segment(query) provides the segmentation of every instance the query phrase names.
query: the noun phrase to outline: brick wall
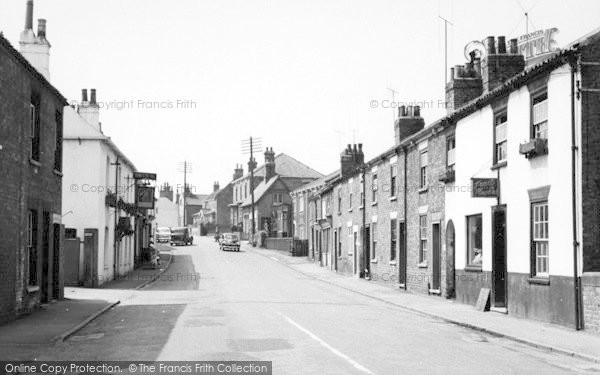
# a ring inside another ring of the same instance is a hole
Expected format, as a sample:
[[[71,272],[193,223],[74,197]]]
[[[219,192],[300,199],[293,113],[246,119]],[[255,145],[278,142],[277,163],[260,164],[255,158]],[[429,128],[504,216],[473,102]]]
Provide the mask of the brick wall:
[[[594,332],[600,333],[600,272],[594,273],[587,273],[582,276],[582,292],[584,323],[585,329]]]
[[[3,182],[0,186],[0,225],[2,229],[0,233],[0,280],[0,322],[13,318],[22,312],[26,312],[40,302],[40,292],[27,287],[29,272],[29,261],[27,247],[27,214],[30,209],[38,210],[41,225],[42,212],[47,211],[50,216],[61,213],[61,175],[54,172],[54,159],[56,143],[56,111],[62,112],[64,102],[32,69],[4,39],[0,36],[0,87],[6,88],[0,91],[0,134],[2,134],[0,156],[0,169],[3,175]],[[40,96],[40,165],[30,162],[31,141],[28,135],[30,131],[29,108],[32,92]],[[38,265],[37,269],[39,284],[49,288],[52,293],[52,280],[54,272],[52,263],[53,251],[53,233],[51,225],[49,237],[50,245],[49,253],[48,278],[42,279],[42,231],[38,230]],[[60,281],[62,269],[56,272]]]

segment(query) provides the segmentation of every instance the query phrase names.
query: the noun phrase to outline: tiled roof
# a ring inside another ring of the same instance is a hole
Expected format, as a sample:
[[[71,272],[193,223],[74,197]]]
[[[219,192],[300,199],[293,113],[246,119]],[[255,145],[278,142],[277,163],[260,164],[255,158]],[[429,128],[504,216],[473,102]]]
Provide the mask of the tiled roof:
[[[262,181],[254,190],[254,199],[255,203],[259,201],[269,190],[275,182],[279,180],[280,176],[275,176],[267,182]],[[244,207],[252,204],[252,200],[251,194],[242,202],[241,206]]]
[[[313,178],[319,178],[323,176],[322,174],[284,153],[280,153],[275,158],[275,171],[277,175],[284,177]],[[254,170],[254,175],[265,177],[265,165],[263,164]],[[249,173],[247,173],[239,179],[249,177]]]

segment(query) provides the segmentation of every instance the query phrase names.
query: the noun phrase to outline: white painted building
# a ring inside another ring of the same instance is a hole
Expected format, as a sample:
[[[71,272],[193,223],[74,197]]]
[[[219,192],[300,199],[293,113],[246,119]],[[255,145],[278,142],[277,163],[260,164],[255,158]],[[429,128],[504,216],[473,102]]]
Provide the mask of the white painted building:
[[[134,229],[136,226],[131,207],[135,207],[135,182],[132,176],[136,170],[135,166],[101,130],[94,89],[90,101],[87,100],[87,90],[85,90],[78,110],[71,107],[65,107],[63,150],[64,154],[63,181],[63,222],[66,227],[76,229],[78,237],[83,240],[79,258],[80,268],[86,286],[97,286],[115,278],[115,274],[124,275],[133,270],[135,264],[136,242]],[[118,208],[110,204],[107,196],[116,192],[116,199],[113,203],[121,200],[129,206],[122,205]]]
[[[576,96],[576,82],[582,79],[576,60],[585,42],[580,41],[533,64],[527,65],[522,55],[497,47],[505,41],[488,38],[482,60],[453,69],[451,82],[447,85],[447,98],[463,96],[464,102],[454,106],[457,110],[448,114],[448,121],[456,127],[447,159],[454,161],[455,180],[447,183],[445,199],[446,235],[446,256],[454,257],[456,277],[456,297],[461,302],[475,304],[482,290],[489,288],[491,309],[517,316],[582,328],[583,320],[581,296],[581,276],[583,271],[582,178],[582,104]],[[464,83],[474,87],[478,78],[483,91],[475,95],[459,91]]]

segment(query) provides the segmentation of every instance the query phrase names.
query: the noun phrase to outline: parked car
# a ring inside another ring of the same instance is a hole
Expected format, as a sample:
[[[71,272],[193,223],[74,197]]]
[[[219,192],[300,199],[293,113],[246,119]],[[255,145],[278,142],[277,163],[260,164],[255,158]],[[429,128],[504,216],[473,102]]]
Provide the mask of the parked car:
[[[176,227],[171,229],[171,245],[189,245],[193,244],[193,237],[190,233],[189,228],[185,227]]]
[[[221,238],[219,242],[220,248],[222,251],[227,250],[240,251],[240,243],[238,235],[233,233],[226,233],[221,236]]]
[[[155,240],[157,243],[164,242],[169,243],[171,240],[171,232],[170,228],[166,227],[159,227],[156,229],[155,236]]]

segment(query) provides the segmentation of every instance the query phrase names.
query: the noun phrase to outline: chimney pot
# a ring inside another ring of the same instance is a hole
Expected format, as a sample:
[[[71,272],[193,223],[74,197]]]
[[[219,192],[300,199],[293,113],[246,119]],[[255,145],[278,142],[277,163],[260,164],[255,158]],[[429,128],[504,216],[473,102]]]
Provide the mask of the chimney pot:
[[[26,15],[25,26],[25,30],[32,30],[33,26],[33,0],[28,0],[26,6]]]
[[[420,106],[414,106],[413,109],[413,116],[416,117],[420,117]]]
[[[505,37],[503,36],[498,36],[498,54],[506,54],[506,46]]]
[[[450,68],[450,77],[452,81],[455,77],[455,70],[452,66],[452,68]]]
[[[36,35],[40,38],[45,38],[46,36],[46,20],[44,19],[38,19],[38,35]]]
[[[82,89],[82,102],[87,102],[88,100],[88,98],[87,89]]]
[[[509,44],[510,42],[510,51],[509,49],[510,54],[518,54],[518,40],[515,38],[511,39],[510,38]]]
[[[486,44],[485,42],[486,49],[486,53],[489,55],[496,54],[495,41],[495,40],[494,36],[488,36],[486,39]]]
[[[90,89],[91,93],[90,104],[95,105],[96,103],[96,89]]]
[[[406,115],[406,107],[403,105],[402,104],[399,108],[399,117],[405,117]]]

